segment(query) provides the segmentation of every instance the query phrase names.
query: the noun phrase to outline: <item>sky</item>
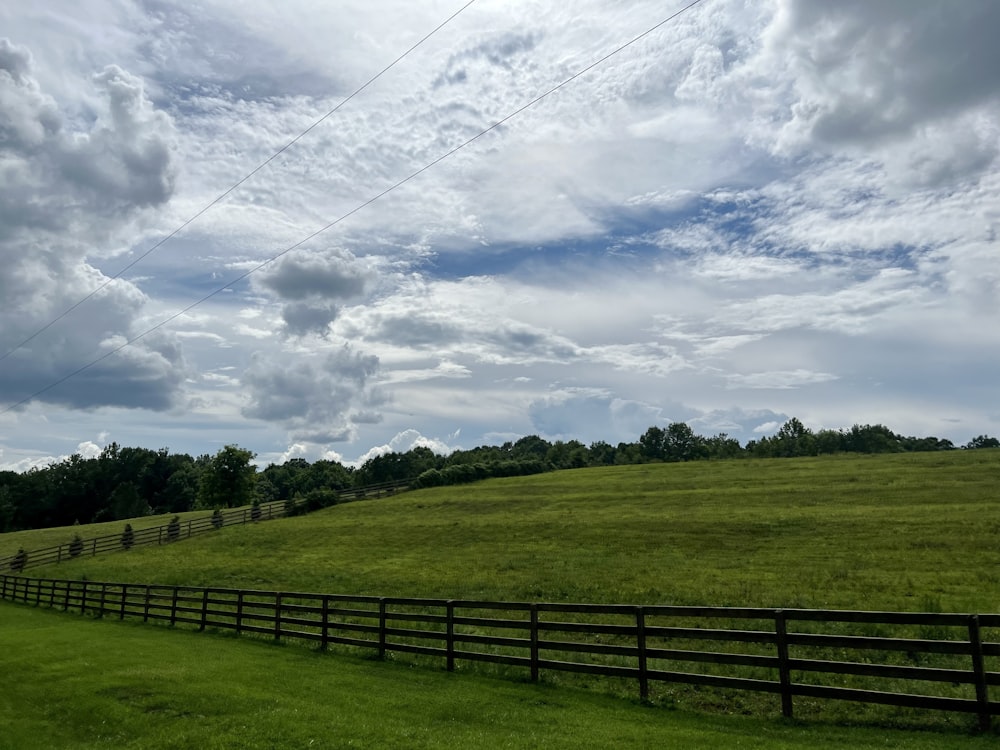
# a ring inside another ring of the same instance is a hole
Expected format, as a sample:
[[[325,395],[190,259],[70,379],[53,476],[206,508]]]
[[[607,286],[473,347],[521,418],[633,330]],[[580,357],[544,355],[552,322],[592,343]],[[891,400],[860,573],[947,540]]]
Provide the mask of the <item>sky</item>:
[[[879,422],[902,434],[967,440],[1000,433],[1000,93],[1000,4],[992,0],[705,0],[658,26],[687,3],[652,1],[451,0],[399,1],[46,0],[0,5],[0,356],[0,469],[25,470],[76,453],[91,457],[111,442],[201,456],[233,443],[255,452],[260,465],[295,458],[349,462],[423,445],[443,453],[537,434],[549,440],[633,442],[650,426],[685,421],[699,434],[751,439],[772,434],[793,415],[813,430]],[[221,200],[212,202],[340,103],[341,107]],[[460,9],[458,15],[346,103],[349,96]],[[576,74],[648,31],[643,37],[575,78]]]

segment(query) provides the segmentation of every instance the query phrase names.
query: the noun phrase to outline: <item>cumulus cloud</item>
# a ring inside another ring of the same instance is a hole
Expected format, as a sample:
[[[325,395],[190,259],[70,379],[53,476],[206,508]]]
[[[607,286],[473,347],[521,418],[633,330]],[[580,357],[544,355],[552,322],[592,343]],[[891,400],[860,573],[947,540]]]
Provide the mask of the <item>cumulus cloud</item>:
[[[378,398],[368,386],[369,380],[378,371],[378,357],[360,353],[345,347],[322,356],[285,356],[274,360],[259,353],[240,379],[248,395],[248,402],[242,411],[246,417],[285,424],[297,435],[310,442],[332,442],[345,440],[352,435],[351,416],[359,413],[371,420],[370,408]]]
[[[374,272],[370,265],[362,263],[351,253],[345,250],[318,250],[299,249],[283,256],[253,277],[254,286],[273,295],[282,302],[281,313],[286,334],[301,337],[311,333],[325,338],[329,332],[329,325],[337,318],[340,303],[361,297],[374,279]]]
[[[0,222],[0,295],[5,300],[0,316],[0,348],[6,353],[108,279],[90,263],[90,257],[115,252],[147,208],[164,203],[172,193],[176,172],[172,156],[173,129],[169,118],[152,106],[139,79],[114,65],[90,78],[98,106],[88,127],[63,115],[54,99],[43,91],[33,74],[34,64],[30,51],[5,39],[0,40]],[[117,279],[76,315],[54,326],[11,355],[0,373],[0,390],[7,401],[17,401],[69,374],[134,333],[148,298],[133,284]],[[80,373],[71,382],[40,395],[43,400],[87,408],[106,405],[167,409],[175,403],[185,364],[180,350],[168,334],[160,334]]]

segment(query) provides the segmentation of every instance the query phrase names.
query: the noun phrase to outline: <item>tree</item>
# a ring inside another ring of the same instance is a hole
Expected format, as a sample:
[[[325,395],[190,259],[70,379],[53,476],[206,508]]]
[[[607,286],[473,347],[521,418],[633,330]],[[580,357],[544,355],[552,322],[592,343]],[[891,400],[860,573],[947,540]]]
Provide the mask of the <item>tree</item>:
[[[640,452],[642,457],[648,461],[663,460],[665,457],[665,443],[666,433],[663,429],[656,426],[651,426],[646,431],[639,439]]]
[[[117,486],[111,495],[109,504],[111,513],[114,520],[122,520],[147,515],[150,509],[146,501],[141,497],[135,485],[129,481]]]
[[[168,541],[175,541],[180,538],[181,524],[180,517],[175,515],[170,521],[167,526],[167,537]]]
[[[128,551],[134,544],[135,537],[133,528],[130,523],[126,523],[121,538],[121,546]]]
[[[252,501],[257,468],[251,463],[255,455],[252,451],[241,449],[235,445],[227,445],[209,460],[200,477],[198,499],[201,506],[205,508],[232,507],[247,505]]]
[[[996,438],[985,435],[981,435],[974,438],[963,447],[970,449],[995,448],[1000,447],[1000,441]]]
[[[663,438],[663,457],[669,461],[690,461],[701,457],[702,451],[702,439],[694,433],[692,429],[684,422],[669,424]]]
[[[809,456],[816,454],[816,445],[813,433],[802,424],[797,418],[793,417],[784,424],[773,439],[772,447],[775,455],[781,457]]]

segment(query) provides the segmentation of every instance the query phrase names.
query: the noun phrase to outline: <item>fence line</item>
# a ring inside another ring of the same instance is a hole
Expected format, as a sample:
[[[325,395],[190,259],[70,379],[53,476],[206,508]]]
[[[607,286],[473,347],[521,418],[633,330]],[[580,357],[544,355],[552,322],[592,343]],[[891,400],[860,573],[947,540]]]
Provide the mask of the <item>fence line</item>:
[[[199,518],[182,521],[172,531],[170,522],[157,526],[133,531],[131,541],[126,547],[123,543],[123,531],[83,540],[78,544],[72,541],[41,549],[27,551],[23,556],[19,553],[0,558],[0,570],[22,571],[28,568],[51,564],[57,564],[69,559],[119,551],[135,546],[162,544],[215,530],[224,526],[238,525],[283,517],[308,503],[305,499],[297,501],[273,501],[260,504],[256,509],[250,506],[220,511],[218,515],[209,515]],[[361,499],[380,498],[407,489],[412,480],[405,480],[378,484],[357,488],[350,488],[337,491],[337,504]],[[121,523],[125,524],[136,519],[121,519]]]
[[[783,715],[791,717],[796,696],[976,714],[980,730],[990,729],[991,717],[1000,713],[1000,702],[990,700],[989,688],[1000,684],[1000,642],[984,640],[984,630],[1000,631],[999,614],[955,614],[752,608],[504,602],[365,596],[29,578],[2,574],[2,600],[110,617],[227,630],[272,638],[310,641],[326,649],[331,643],[374,650],[382,657],[395,652],[441,658],[449,672],[460,662],[501,664],[526,669],[534,681],[545,671],[581,673],[636,681],[641,699],[649,699],[651,683],[675,683],[771,693],[779,697]]]

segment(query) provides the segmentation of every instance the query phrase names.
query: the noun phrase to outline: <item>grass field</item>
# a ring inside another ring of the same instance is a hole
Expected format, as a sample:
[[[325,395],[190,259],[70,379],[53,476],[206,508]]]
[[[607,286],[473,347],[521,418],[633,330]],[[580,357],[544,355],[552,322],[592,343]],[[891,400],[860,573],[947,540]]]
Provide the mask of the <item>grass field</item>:
[[[308,516],[224,529],[165,547],[149,547],[30,570],[33,576],[394,596],[652,604],[689,604],[927,611],[1000,612],[1000,450],[978,450],[947,453],[652,465],[579,470],[408,493],[390,498],[341,505]],[[658,703],[777,715],[771,697],[724,697],[664,687],[658,694]],[[906,713],[900,721],[844,703],[804,704],[801,712],[812,720],[910,725],[924,721]],[[970,717],[929,717],[928,725],[968,728]],[[568,687],[578,683],[559,675],[550,681]],[[31,531],[21,538],[30,550]],[[895,733],[886,746],[897,746]]]
[[[1000,612],[1000,451],[981,450],[931,454],[665,464],[578,470],[407,493],[391,498],[346,504],[307,516],[224,530],[163,548],[138,548],[126,553],[87,558],[32,571],[42,576],[361,594],[528,600]]]
[[[108,535],[121,534],[126,523],[131,524],[134,531],[166,525],[176,515],[183,521],[211,516],[212,511],[198,510],[178,514],[165,514],[92,524],[4,533],[0,535],[0,558],[15,554],[22,547],[28,551],[41,549],[69,543],[77,533],[85,540]]]
[[[77,617],[2,602],[0,620],[3,648],[0,652],[0,747],[4,750],[115,748],[336,748],[359,747],[438,748],[743,748],[747,750],[854,748],[993,748],[996,736],[970,737],[958,733],[890,731],[664,710],[572,688],[535,685],[409,667],[399,664],[271,645],[264,642]]]

